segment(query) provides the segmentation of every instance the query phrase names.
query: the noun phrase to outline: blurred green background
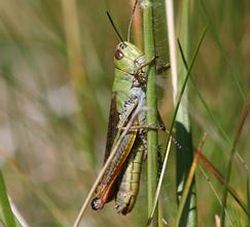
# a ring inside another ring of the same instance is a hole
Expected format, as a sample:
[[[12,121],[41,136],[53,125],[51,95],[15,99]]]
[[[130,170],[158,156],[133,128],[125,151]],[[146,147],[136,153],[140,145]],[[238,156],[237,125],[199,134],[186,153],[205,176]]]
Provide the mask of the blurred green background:
[[[54,0],[1,0],[0,5],[0,165],[3,171],[9,195],[23,217],[32,226],[71,226],[103,162],[113,74],[113,53],[118,40],[115,33],[106,16],[106,10],[110,11],[119,30],[125,38],[131,14],[131,6],[129,1],[115,0],[98,1]],[[239,120],[241,110],[249,92],[250,82],[250,0],[215,0],[209,1],[193,0],[190,22],[190,54],[192,54],[204,27],[208,24],[208,31],[194,66],[192,75],[197,88],[190,85],[190,110],[195,147],[204,132],[208,132],[208,137],[203,152],[224,175],[229,156],[229,152]],[[146,218],[146,194],[145,185],[146,177],[144,172],[138,203],[132,213],[125,217],[116,214],[113,203],[108,203],[102,211],[94,212],[90,208],[84,217],[84,226],[144,226]],[[238,154],[234,162],[231,185],[246,202],[246,180],[249,175],[248,165],[250,158],[248,150],[250,130],[249,118],[244,127],[240,141],[237,146]],[[207,180],[197,171],[198,226],[214,226],[214,216],[220,212],[220,205]],[[155,17],[155,29],[157,53],[161,63],[168,63],[167,36],[164,15],[164,3],[158,0],[154,2]],[[164,206],[166,220],[172,222],[176,210],[174,190],[175,185],[174,152],[173,150],[167,172],[162,199]],[[170,74],[157,76],[160,94],[159,109],[168,128],[173,111]],[[175,1],[177,26],[181,26],[179,18],[181,13],[182,1]],[[232,212],[238,218],[246,219],[239,207],[231,202]],[[211,182],[220,196],[223,186],[211,176]],[[197,93],[199,91],[209,110],[204,107]],[[182,42],[182,35],[177,29],[177,35]],[[131,38],[136,39],[134,31]]]

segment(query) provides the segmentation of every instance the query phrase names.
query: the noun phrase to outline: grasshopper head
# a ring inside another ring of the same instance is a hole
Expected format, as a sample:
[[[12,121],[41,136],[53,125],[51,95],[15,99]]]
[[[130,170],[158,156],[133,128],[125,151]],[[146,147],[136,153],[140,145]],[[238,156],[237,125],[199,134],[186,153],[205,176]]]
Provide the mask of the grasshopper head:
[[[114,55],[114,61],[115,67],[121,70],[130,74],[133,74],[140,65],[140,64],[144,64],[144,59],[142,51],[139,50],[136,46],[129,42],[120,42],[117,46]]]

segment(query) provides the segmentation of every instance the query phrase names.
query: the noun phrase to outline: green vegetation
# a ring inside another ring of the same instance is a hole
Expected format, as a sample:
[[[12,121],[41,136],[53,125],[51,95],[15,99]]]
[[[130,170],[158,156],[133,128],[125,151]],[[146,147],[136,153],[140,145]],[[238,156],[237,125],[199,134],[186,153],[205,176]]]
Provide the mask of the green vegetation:
[[[103,163],[113,72],[113,55],[115,46],[119,41],[106,16],[106,10],[110,12],[123,37],[126,37],[132,9],[128,1],[89,1],[9,0],[0,2],[0,106],[0,176],[0,225],[15,226],[7,195],[18,210],[14,215],[21,215],[30,226],[71,226]],[[159,110],[168,130],[177,107],[173,100],[173,94],[178,94],[183,86],[184,80],[189,77],[182,100],[177,121],[186,127],[189,138],[179,131],[177,122],[172,133],[181,147],[176,150],[173,145],[169,156],[161,190],[158,216],[159,224],[167,223],[171,226],[180,220],[176,192],[176,185],[184,191],[185,199],[178,201],[185,216],[190,214],[188,210],[182,209],[190,200],[187,195],[192,185],[189,181],[185,189],[185,179],[195,172],[196,204],[196,212],[191,220],[197,220],[197,226],[214,226],[219,219],[224,226],[245,226],[250,223],[250,217],[246,214],[250,207],[249,162],[249,112],[250,60],[250,11],[248,0],[232,1],[214,1],[195,0],[174,2],[175,12],[176,36],[182,47],[182,54],[176,39],[178,92],[172,89],[171,69],[150,78],[152,108],[157,102]],[[153,202],[157,173],[150,166],[157,170],[156,155],[150,151],[148,155],[150,163],[145,162],[138,201],[132,213],[124,217],[116,213],[112,202],[106,205],[104,209],[98,212],[92,211],[90,207],[84,215],[84,226],[145,226]],[[135,16],[131,32],[131,41],[142,47],[145,45],[145,52],[151,57],[155,51],[157,68],[170,62],[164,0],[155,0],[148,19],[142,17],[143,9],[139,10]],[[149,132],[154,148],[159,143],[164,158],[166,143],[168,135],[160,131],[158,140],[155,131]],[[191,163],[194,151],[191,147],[197,148],[205,131],[208,137],[200,151],[210,162],[200,156],[197,162]],[[143,24],[147,19],[150,24],[148,28],[155,36],[141,38]],[[147,167],[151,170],[152,182],[151,194],[147,195]],[[204,29],[207,29],[204,39],[198,49]],[[148,38],[150,42],[156,44],[151,47],[146,43]],[[190,150],[190,156],[186,157],[186,150]],[[147,209],[147,198],[149,198],[149,209]],[[190,175],[190,167],[193,163],[193,168]],[[153,124],[155,114],[152,110]]]

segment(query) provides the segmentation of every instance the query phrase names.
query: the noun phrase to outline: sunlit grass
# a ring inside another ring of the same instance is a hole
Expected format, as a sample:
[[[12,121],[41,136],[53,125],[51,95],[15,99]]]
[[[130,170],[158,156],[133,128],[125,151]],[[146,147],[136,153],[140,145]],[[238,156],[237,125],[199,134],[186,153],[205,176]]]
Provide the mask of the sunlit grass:
[[[8,193],[24,219],[32,226],[64,226],[72,224],[103,162],[109,106],[113,76],[113,56],[114,48],[118,41],[105,15],[106,10],[110,11],[125,37],[130,18],[131,8],[128,2],[120,1],[83,2],[74,0],[73,16],[70,16],[70,1],[23,1],[12,0],[0,2],[0,102],[1,106],[0,119],[0,165]],[[185,38],[185,31],[177,31],[177,36],[183,45],[187,39],[190,55],[194,51],[203,28],[208,24],[208,30],[192,70],[192,80],[189,84],[188,111],[192,127],[193,143],[196,148],[203,133],[207,131],[208,137],[202,152],[225,177],[228,172],[227,168],[234,137],[237,128],[241,110],[249,92],[249,72],[250,34],[248,30],[250,18],[247,6],[248,1],[205,1],[197,0],[193,2],[189,17],[189,38]],[[84,218],[84,223],[94,226],[143,226],[146,222],[146,179],[144,170],[141,185],[139,199],[132,213],[125,217],[115,214],[114,204],[109,202],[101,212],[95,212],[89,209]],[[197,193],[198,225],[214,226],[216,214],[220,216],[221,206],[216,197],[221,198],[224,186],[211,176],[208,170],[204,169],[210,178],[205,180],[198,167],[196,171]],[[249,207],[249,189],[246,185],[249,174],[250,155],[248,151],[249,143],[249,118],[247,118],[238,141],[229,184]],[[175,198],[175,150],[171,152],[163,185],[161,200],[164,220],[170,223],[174,223],[177,208]],[[169,59],[165,21],[160,11],[164,9],[163,0],[154,1],[154,28],[156,44],[157,63],[167,63]],[[170,77],[159,75],[160,89],[156,91],[164,98],[159,100],[159,108],[168,128],[174,111],[172,99]],[[226,223],[236,222],[238,217],[242,217],[240,225],[250,220],[229,195],[226,217]],[[183,5],[175,0],[176,29],[179,25]],[[138,36],[132,32],[132,40]],[[1,215],[1,223],[6,221]],[[1,208],[8,207],[1,204]]]

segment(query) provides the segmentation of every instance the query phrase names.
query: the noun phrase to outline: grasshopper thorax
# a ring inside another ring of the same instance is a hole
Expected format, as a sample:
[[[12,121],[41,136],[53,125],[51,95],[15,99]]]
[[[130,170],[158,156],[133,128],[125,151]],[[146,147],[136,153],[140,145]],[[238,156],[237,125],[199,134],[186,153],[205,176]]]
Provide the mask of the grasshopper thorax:
[[[145,56],[142,51],[137,48],[136,46],[129,42],[120,42],[117,46],[114,55],[114,60],[115,68],[124,72],[134,77],[134,79],[138,84],[145,83],[146,79],[145,77],[145,73],[143,72],[143,68],[145,65],[146,59],[145,61]]]

